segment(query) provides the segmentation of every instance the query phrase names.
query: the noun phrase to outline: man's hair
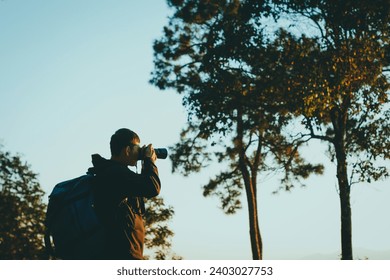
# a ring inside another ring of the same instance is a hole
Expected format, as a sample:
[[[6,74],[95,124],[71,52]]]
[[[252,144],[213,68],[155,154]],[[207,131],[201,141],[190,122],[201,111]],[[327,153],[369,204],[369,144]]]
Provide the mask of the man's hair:
[[[128,146],[132,146],[134,143],[134,141],[140,142],[140,139],[138,135],[134,132],[129,129],[124,128],[120,128],[122,129],[117,130],[114,135],[112,135],[110,143],[111,155],[118,156],[121,152],[124,147]]]

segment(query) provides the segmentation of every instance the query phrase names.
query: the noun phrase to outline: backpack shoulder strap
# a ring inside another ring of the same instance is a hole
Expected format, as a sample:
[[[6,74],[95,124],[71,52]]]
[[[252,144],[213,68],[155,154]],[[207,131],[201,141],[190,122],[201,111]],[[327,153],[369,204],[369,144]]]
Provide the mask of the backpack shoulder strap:
[[[44,238],[45,250],[48,256],[51,257],[56,257],[55,255],[55,251],[52,244],[50,234],[50,232],[48,228],[45,229]]]

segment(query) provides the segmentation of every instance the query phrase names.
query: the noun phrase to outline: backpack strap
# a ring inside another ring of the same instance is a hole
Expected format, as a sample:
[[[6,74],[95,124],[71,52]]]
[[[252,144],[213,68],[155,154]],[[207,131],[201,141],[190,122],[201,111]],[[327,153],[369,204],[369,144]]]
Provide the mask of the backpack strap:
[[[47,227],[44,234],[44,238],[45,250],[46,252],[49,257],[55,257],[55,251],[52,244],[50,235],[50,231]]]

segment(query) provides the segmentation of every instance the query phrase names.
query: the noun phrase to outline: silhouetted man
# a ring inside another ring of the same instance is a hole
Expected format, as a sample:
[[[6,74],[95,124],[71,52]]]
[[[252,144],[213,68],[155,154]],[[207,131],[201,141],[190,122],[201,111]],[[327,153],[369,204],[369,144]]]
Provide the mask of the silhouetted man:
[[[115,132],[110,141],[111,159],[107,160],[97,154],[92,155],[93,168],[89,170],[96,175],[96,180],[95,207],[98,215],[104,225],[106,236],[104,244],[102,244],[103,252],[102,259],[143,259],[143,252],[145,232],[143,218],[142,216],[145,212],[144,198],[151,198],[158,195],[160,191],[160,181],[158,175],[158,170],[155,164],[156,159],[156,155],[151,144],[145,147],[140,147],[140,139],[136,133],[126,128],[122,128]],[[127,166],[136,166],[138,160],[141,153],[144,154],[142,172],[138,174],[130,170]]]

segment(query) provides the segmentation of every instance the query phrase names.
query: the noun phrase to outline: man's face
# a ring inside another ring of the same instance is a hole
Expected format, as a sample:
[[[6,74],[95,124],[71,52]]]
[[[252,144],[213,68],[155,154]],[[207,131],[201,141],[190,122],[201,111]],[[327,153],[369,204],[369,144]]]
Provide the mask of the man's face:
[[[140,149],[140,145],[139,147],[140,142],[138,141],[133,141],[132,145],[129,146],[130,150],[129,148],[128,161],[128,165],[132,166],[136,166],[137,160],[138,160],[138,156]]]

